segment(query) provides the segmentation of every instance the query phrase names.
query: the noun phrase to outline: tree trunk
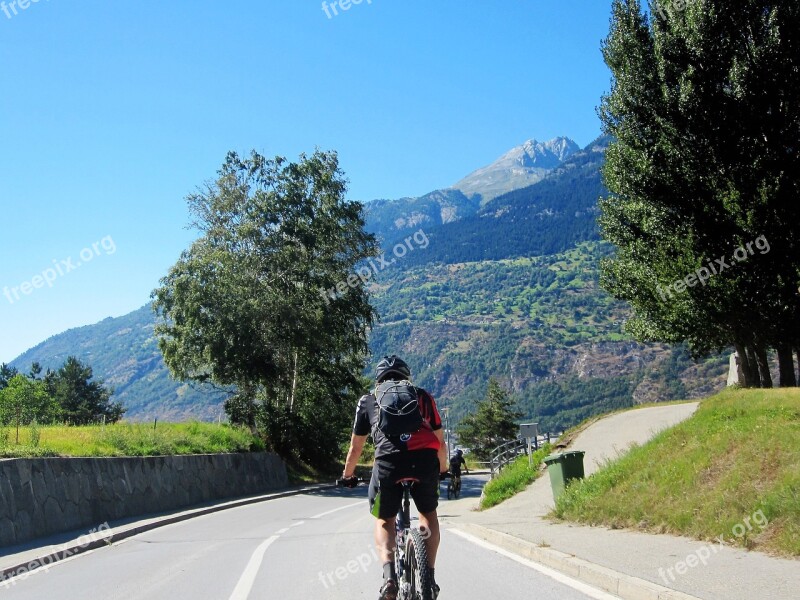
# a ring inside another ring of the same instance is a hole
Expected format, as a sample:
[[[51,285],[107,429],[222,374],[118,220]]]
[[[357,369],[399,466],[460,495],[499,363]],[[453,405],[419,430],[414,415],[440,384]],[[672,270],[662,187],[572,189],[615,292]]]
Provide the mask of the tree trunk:
[[[744,351],[742,355],[743,365],[747,382],[745,387],[752,388],[761,387],[761,381],[755,354],[751,345],[744,346]]]
[[[745,346],[739,343],[734,343],[734,348],[736,352],[738,362],[741,367],[742,373],[744,377],[743,381],[740,381],[740,385],[745,388],[750,388],[754,387],[752,370],[745,347]]]
[[[791,346],[787,344],[782,344],[777,347],[780,375],[779,387],[797,387],[797,379],[795,373],[793,355]]]
[[[800,382],[800,347],[794,347],[794,352],[796,356],[798,366],[797,381],[799,384]]]
[[[295,400],[295,396],[297,381],[298,352],[294,352],[294,360],[293,377],[291,391],[289,406],[289,414],[293,413],[293,409]]]
[[[773,388],[773,383],[770,371],[768,358],[766,348],[761,344],[757,344],[755,351],[761,382],[761,388]]]

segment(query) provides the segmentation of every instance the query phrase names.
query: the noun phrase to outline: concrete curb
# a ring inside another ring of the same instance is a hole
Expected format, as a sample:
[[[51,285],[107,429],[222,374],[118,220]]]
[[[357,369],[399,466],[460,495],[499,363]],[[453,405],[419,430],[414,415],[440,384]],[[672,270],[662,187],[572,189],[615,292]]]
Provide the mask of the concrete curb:
[[[0,567],[0,587],[8,579],[36,571],[71,557],[124,540],[137,535],[165,526],[225,510],[312,492],[336,489],[337,485],[319,484],[267,494],[228,501],[213,505],[148,519],[136,524],[126,525],[111,529],[103,530],[101,539],[90,539],[87,543],[77,544],[82,537],[89,537],[89,533],[76,540],[69,541],[53,550],[54,545],[42,550],[50,552],[16,565],[8,567]]]
[[[639,578],[633,577],[550,548],[542,547],[516,537],[478,525],[469,523],[459,523],[455,528],[464,531],[513,553],[563,573],[573,578],[626,600],[703,600],[694,596],[679,592]]]

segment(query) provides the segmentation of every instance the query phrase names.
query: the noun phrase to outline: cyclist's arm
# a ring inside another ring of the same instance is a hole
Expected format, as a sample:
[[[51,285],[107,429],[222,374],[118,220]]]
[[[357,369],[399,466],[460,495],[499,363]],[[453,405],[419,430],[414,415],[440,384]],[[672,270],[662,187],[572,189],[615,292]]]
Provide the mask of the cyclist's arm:
[[[365,444],[368,436],[367,435],[359,436],[354,433],[351,437],[351,442],[343,472],[343,477],[348,478],[354,475],[355,469],[361,456]]]

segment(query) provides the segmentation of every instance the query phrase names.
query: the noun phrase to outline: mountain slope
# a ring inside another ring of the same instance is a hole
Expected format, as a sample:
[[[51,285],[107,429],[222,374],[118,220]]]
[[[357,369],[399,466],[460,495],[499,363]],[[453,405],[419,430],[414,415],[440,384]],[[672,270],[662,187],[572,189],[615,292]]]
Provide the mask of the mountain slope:
[[[419,198],[406,198],[394,200],[375,200],[365,205],[366,219],[366,230],[375,233],[387,247],[410,233],[419,229],[429,230],[474,215],[480,206],[479,200],[467,198],[460,190],[436,190]]]
[[[562,252],[581,242],[599,239],[596,222],[598,198],[606,193],[600,173],[608,140],[600,138],[562,163],[538,183],[497,197],[472,215],[427,232],[431,243],[426,250],[409,256],[403,264],[416,266],[434,262],[452,263],[543,255]]]
[[[526,420],[537,420],[545,429],[561,429],[600,412],[644,402],[706,395],[723,387],[728,362],[720,357],[695,364],[682,348],[636,344],[621,332],[629,310],[598,288],[599,261],[612,250],[597,240],[597,198],[604,193],[600,173],[607,141],[600,139],[554,166],[540,182],[499,196],[484,205],[457,190],[443,190],[418,198],[370,203],[367,225],[391,248],[394,242],[423,227],[430,242],[380,273],[372,284],[373,301],[381,318],[371,334],[370,344],[374,355],[401,353],[415,368],[416,380],[433,392],[458,420],[485,392],[486,381],[493,375],[514,392]],[[117,389],[116,398],[129,408],[128,418],[216,419],[223,401],[222,392],[183,385],[170,380],[153,337],[154,315],[145,307],[133,313],[56,336],[19,357],[13,364],[26,371],[34,360],[54,369],[71,353],[94,366],[95,373]]]
[[[480,208],[494,198],[504,193],[526,187],[543,179],[552,171],[562,166],[566,160],[581,149],[571,140],[562,137],[543,143],[532,140],[510,151],[490,165],[472,173],[458,183],[453,188],[438,190],[417,198],[404,198],[393,200],[374,200],[365,204],[367,229],[377,234],[387,245],[401,240],[411,230],[427,230],[469,218],[477,214]]]
[[[539,142],[535,139],[529,140],[523,144],[510,150],[491,164],[475,171],[456,183],[453,187],[468,196],[480,196],[482,205],[507,192],[534,184],[543,179],[548,172],[556,167],[580,149],[574,141],[565,137],[559,137],[546,142]]]
[[[95,378],[104,380],[107,386],[114,389],[114,401],[121,401],[128,410],[124,418],[132,420],[147,420],[157,417],[163,420],[180,420],[191,418],[202,420],[215,420],[220,416],[225,395],[209,387],[185,384],[172,380],[162,358],[153,333],[155,322],[154,315],[149,304],[120,318],[108,318],[96,324],[70,330],[52,337],[16,358],[11,364],[26,373],[33,362],[39,362],[44,369],[57,369],[71,354],[92,367]]]

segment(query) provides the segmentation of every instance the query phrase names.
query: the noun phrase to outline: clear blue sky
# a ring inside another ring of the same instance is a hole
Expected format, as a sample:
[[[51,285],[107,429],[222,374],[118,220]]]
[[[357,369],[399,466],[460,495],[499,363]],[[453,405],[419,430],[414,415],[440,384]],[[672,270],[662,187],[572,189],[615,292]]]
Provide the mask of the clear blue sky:
[[[42,0],[23,9],[4,1],[9,16],[0,8],[0,53],[2,57],[0,141],[0,361],[8,361],[53,334],[135,310],[148,300],[150,292],[192,239],[184,197],[215,174],[227,151],[256,149],[293,158],[316,147],[337,150],[350,182],[350,197],[361,200],[418,195],[447,186],[529,138],[547,139],[566,134],[584,146],[600,133],[595,107],[610,81],[598,49],[609,28],[610,0],[559,2],[548,0],[498,0],[491,2],[439,0],[366,0],[328,19],[319,0],[154,1]]]

